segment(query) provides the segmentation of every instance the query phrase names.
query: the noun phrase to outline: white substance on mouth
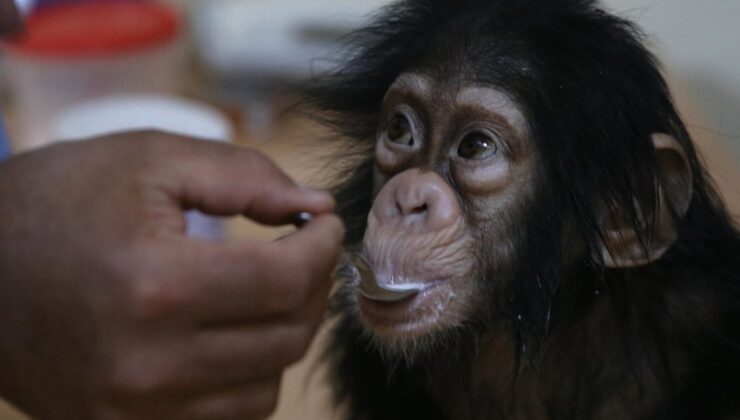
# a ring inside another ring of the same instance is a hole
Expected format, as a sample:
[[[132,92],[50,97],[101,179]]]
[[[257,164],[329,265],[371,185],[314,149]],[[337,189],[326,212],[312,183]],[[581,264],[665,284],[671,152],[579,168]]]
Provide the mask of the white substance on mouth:
[[[399,292],[413,291],[420,292],[426,289],[428,286],[423,283],[419,282],[411,283],[385,284],[377,283],[378,287],[390,291],[401,291]]]
[[[394,302],[402,300],[419,293],[424,290],[427,286],[422,283],[381,284],[377,279],[372,269],[361,256],[354,256],[351,260],[353,270],[356,276],[360,278],[359,287],[360,292],[369,299],[384,302]]]

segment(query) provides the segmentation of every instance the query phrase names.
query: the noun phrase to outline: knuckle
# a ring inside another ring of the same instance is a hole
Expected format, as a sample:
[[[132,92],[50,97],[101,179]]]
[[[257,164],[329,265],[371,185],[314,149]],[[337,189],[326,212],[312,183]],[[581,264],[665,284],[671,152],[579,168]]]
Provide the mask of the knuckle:
[[[250,173],[259,174],[262,188],[280,186],[290,186],[294,185],[293,181],[281,170],[276,165],[271,158],[259,151],[251,149],[239,149],[237,153],[241,153],[237,157],[242,160],[240,166],[249,170]]]
[[[159,276],[153,273],[153,269],[149,267],[148,258],[135,246],[127,246],[115,253],[108,268],[109,274],[115,285],[110,291],[111,297],[117,311],[128,320],[150,320],[157,317],[167,303],[166,290],[161,284]]]
[[[133,319],[141,321],[150,321],[163,318],[170,314],[174,313],[185,305],[191,298],[191,294],[183,284],[156,277],[147,276],[143,276],[132,281],[128,307]]]
[[[197,146],[203,146],[199,143],[192,143],[192,137],[167,132],[154,129],[144,129],[133,132],[122,134],[128,138],[123,139],[130,143],[131,139],[136,139],[138,144],[136,158],[142,161],[144,167],[151,168],[160,167],[165,162],[171,159],[176,159],[178,160],[191,157],[194,153],[198,153],[193,150],[193,144]]]
[[[140,240],[130,245],[129,249],[117,263],[118,280],[121,286],[121,300],[124,313],[130,316],[132,321],[151,321],[171,316],[195,299],[197,294],[196,286],[187,272],[164,262],[171,260],[168,255],[146,240]]]

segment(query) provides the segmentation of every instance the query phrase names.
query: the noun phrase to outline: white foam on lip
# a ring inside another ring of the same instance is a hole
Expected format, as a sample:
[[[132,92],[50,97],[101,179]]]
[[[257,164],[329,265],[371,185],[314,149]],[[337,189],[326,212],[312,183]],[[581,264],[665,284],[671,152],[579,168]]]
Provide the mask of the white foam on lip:
[[[420,292],[427,288],[426,284],[419,282],[402,283],[394,284],[383,284],[376,282],[379,288],[391,291],[407,292],[409,291]]]
[[[405,278],[393,276],[388,277],[382,275],[378,276],[373,273],[373,279],[379,288],[390,291],[407,292],[412,291],[417,292],[421,292],[429,288],[434,282],[413,281],[413,280]]]
[[[351,255],[352,268],[359,280],[359,292],[364,296],[369,299],[382,302],[397,302],[406,299],[423,291],[426,286],[422,283],[404,283],[392,284],[380,283],[371,267],[363,257],[358,255]]]

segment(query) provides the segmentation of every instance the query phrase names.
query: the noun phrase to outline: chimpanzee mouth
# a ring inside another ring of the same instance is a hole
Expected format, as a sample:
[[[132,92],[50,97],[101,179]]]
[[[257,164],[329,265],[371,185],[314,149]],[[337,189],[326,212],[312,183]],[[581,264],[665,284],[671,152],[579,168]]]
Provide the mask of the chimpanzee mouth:
[[[374,271],[362,256],[352,255],[352,261],[356,274],[360,281],[358,287],[359,293],[365,297],[373,301],[390,303],[402,301],[416,295],[429,286],[421,282],[411,282],[397,283],[392,280],[384,281],[379,281]]]
[[[352,260],[359,282],[357,286],[358,301],[361,314],[366,323],[379,333],[379,329],[392,334],[396,329],[407,333],[417,330],[423,330],[425,325],[434,324],[444,307],[445,296],[450,297],[441,286],[449,282],[442,280],[427,280],[421,281],[415,280],[390,278],[384,275],[376,275],[367,262],[361,257],[354,256]]]
[[[420,293],[433,287],[437,282],[412,282],[394,283],[391,281],[379,281],[375,279],[368,279],[363,275],[358,288],[359,293],[366,298],[381,303],[394,303],[403,301],[414,297]]]
[[[425,284],[421,290],[399,292],[395,290],[389,291],[384,289],[377,295],[374,290],[369,292],[361,286],[357,289],[358,310],[365,326],[377,334],[389,337],[397,337],[401,336],[410,337],[422,335],[439,327],[439,323],[445,312],[450,296],[445,285],[449,282],[443,281],[433,281]]]

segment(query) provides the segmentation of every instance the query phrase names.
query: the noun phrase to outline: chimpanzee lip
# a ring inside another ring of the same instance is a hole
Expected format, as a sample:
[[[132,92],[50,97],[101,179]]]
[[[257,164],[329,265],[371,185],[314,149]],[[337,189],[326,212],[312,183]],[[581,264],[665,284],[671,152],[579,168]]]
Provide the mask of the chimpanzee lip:
[[[446,308],[455,294],[452,285],[454,277],[441,277],[427,278],[423,276],[410,276],[387,272],[386,270],[376,271],[362,254],[350,254],[350,266],[353,270],[352,276],[355,280],[355,291],[360,317],[368,328],[381,335],[392,337],[400,335],[407,336],[421,334],[434,327],[443,316]]]
[[[437,295],[446,293],[445,289],[448,282],[443,280],[433,280],[435,281],[413,282],[425,284],[423,290],[402,300],[390,302],[375,300],[362,294],[358,290],[357,294],[359,309],[362,317],[369,327],[375,331],[392,335],[399,332],[411,332],[424,329],[424,325],[434,324],[434,318],[440,315],[437,309],[433,307],[438,299]]]
[[[391,304],[409,301],[421,297],[429,291],[435,288],[445,282],[444,280],[429,280],[427,281],[411,281],[396,283],[377,282],[383,287],[387,287],[393,290],[403,291],[406,290],[414,290],[414,293],[405,298],[394,301],[387,301],[379,299],[374,299],[373,296],[366,294],[362,290],[358,290],[359,294],[368,300],[382,304],[390,305]]]
[[[385,272],[377,273],[370,263],[360,254],[352,254],[349,259],[352,272],[352,277],[358,280],[357,288],[360,294],[371,300],[388,303],[398,302],[414,296],[428,288],[433,283],[427,280],[419,281],[411,281],[408,277],[391,274]]]
[[[433,286],[437,282],[431,281],[411,281],[404,279],[398,282],[395,276],[383,275],[376,275],[372,273],[365,272],[361,274],[360,283],[358,287],[360,294],[371,300],[386,303],[390,303],[402,301],[415,296]]]

